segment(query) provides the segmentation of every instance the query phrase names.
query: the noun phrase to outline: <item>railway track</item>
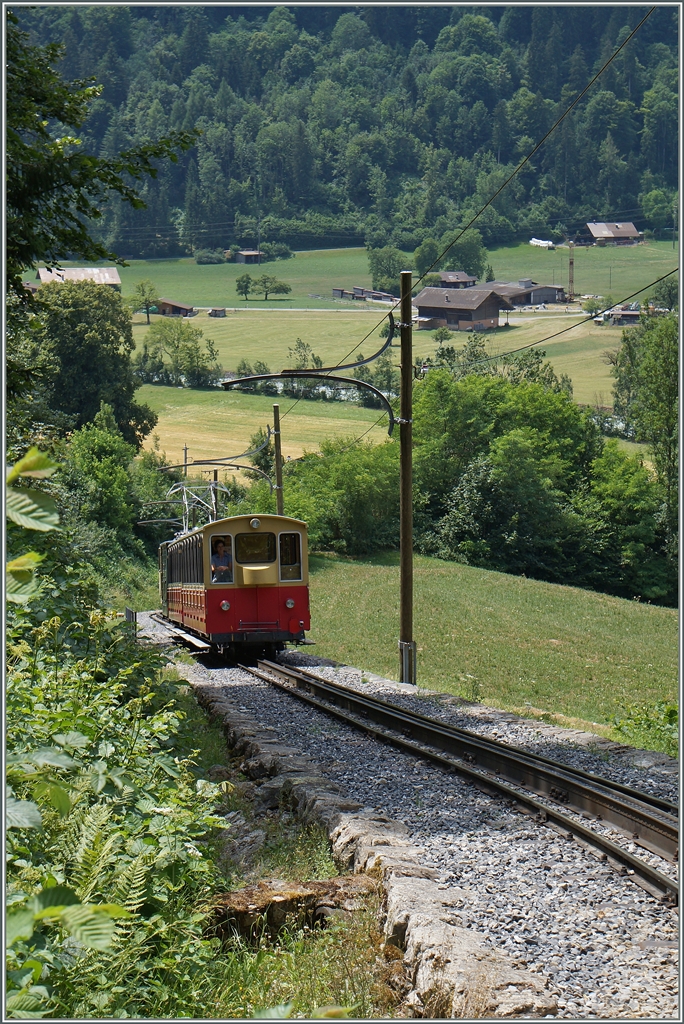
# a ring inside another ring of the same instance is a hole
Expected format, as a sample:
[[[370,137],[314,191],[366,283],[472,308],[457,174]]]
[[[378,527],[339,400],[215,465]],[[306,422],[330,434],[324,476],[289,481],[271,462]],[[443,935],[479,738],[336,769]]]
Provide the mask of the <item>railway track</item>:
[[[621,874],[626,874],[650,893],[673,906],[678,903],[678,882],[592,827],[597,822],[626,835],[632,842],[670,862],[678,860],[678,808],[665,800],[498,741],[450,725],[330,681],[310,671],[288,667],[268,661],[258,661],[256,669],[240,665],[242,669],[305,702],[379,739],[466,777],[483,791],[506,798],[550,827],[592,849]]]

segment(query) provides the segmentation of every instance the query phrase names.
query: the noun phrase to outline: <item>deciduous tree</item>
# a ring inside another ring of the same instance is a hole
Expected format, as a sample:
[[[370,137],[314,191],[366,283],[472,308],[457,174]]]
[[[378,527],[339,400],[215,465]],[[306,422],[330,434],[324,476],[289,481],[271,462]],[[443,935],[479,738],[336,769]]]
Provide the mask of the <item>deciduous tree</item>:
[[[249,274],[246,273],[239,276],[236,280],[236,289],[237,293],[247,300],[249,295],[253,288],[254,282]]]
[[[45,313],[39,333],[44,347],[52,354],[55,362],[54,372],[49,383],[53,408],[72,417],[77,427],[92,422],[103,401],[112,409],[116,422],[126,441],[138,447],[157,422],[156,414],[147,406],[135,403],[134,394],[138,384],[133,373],[131,355],[135,346],[132,335],[131,314],[118,292],[106,286],[86,281],[48,284],[41,289],[41,304]]]
[[[158,292],[152,281],[147,278],[137,283],[134,293],[131,299],[131,305],[134,310],[142,309],[146,314],[148,326],[150,323],[150,313],[151,307],[158,306],[160,299]]]

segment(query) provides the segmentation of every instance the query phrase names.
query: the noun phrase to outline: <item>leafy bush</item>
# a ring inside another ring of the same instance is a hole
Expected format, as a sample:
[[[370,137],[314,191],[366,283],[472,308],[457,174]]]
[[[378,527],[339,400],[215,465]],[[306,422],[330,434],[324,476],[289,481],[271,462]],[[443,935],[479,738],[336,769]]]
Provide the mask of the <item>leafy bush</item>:
[[[185,947],[199,968],[211,955],[211,944],[203,939],[195,901],[209,892],[213,868],[200,846],[209,829],[226,823],[212,814],[220,788],[195,777],[191,762],[175,759],[170,751],[182,717],[161,674],[163,659],[157,651],[136,645],[126,625],[96,609],[88,612],[66,587],[49,577],[43,579],[43,599],[10,616],[8,640],[7,713],[8,781],[12,788],[8,840],[8,896],[16,938],[9,951],[10,980],[22,1002],[13,1004],[13,1016],[41,1015],[56,1006],[63,1016],[89,1016],[110,1007],[113,1014],[149,1015],[156,1002],[155,990],[167,973],[170,958]],[[93,908],[76,912],[76,904]]]
[[[614,723],[616,730],[635,744],[650,749],[661,751],[677,758],[679,748],[678,703],[671,701],[658,701],[653,703],[645,703],[628,706],[621,715],[615,716]]]
[[[227,262],[226,258],[222,250],[217,249],[213,250],[209,249],[201,249],[196,251],[194,255],[195,261],[198,265],[208,265],[221,264]]]
[[[287,244],[279,242],[266,242],[261,244],[262,262],[267,262],[282,259],[288,259],[294,257],[294,253]]]

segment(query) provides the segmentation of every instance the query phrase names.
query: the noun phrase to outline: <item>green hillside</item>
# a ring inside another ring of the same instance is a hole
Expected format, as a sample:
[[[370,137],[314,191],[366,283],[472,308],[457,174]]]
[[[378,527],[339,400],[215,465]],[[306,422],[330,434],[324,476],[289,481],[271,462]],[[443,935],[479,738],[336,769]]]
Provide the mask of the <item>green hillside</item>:
[[[566,586],[559,586],[420,556],[415,560],[414,635],[418,645],[418,686],[480,699],[491,705],[523,713],[554,714],[607,727],[620,708],[633,702],[673,698],[677,693],[678,612]],[[312,631],[316,653],[394,679],[398,678],[398,624],[399,572],[397,556],[355,561],[332,556],[313,558],[311,581]]]

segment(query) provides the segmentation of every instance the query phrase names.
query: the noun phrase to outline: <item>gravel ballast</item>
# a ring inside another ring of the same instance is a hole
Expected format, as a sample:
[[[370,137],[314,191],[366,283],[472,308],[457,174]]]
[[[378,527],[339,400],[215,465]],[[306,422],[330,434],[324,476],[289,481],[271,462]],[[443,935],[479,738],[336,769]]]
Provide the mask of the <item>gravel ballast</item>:
[[[485,944],[504,953],[521,969],[539,975],[557,1003],[556,1017],[568,1019],[678,1019],[678,914],[578,845],[511,808],[505,801],[483,794],[461,778],[378,742],[242,671],[207,658],[200,673],[260,726],[275,730],[280,742],[308,756],[324,777],[350,800],[406,825],[409,842],[425,851],[423,859],[452,908],[453,922],[476,933]],[[331,665],[306,654],[291,653],[282,658],[290,664],[307,664],[329,679],[378,695],[456,725],[500,739],[677,802],[677,766],[670,758],[635,751],[582,734],[436,695],[420,696],[352,668]],[[158,632],[152,620],[143,624],[146,632]],[[657,864],[673,874],[672,865]]]

